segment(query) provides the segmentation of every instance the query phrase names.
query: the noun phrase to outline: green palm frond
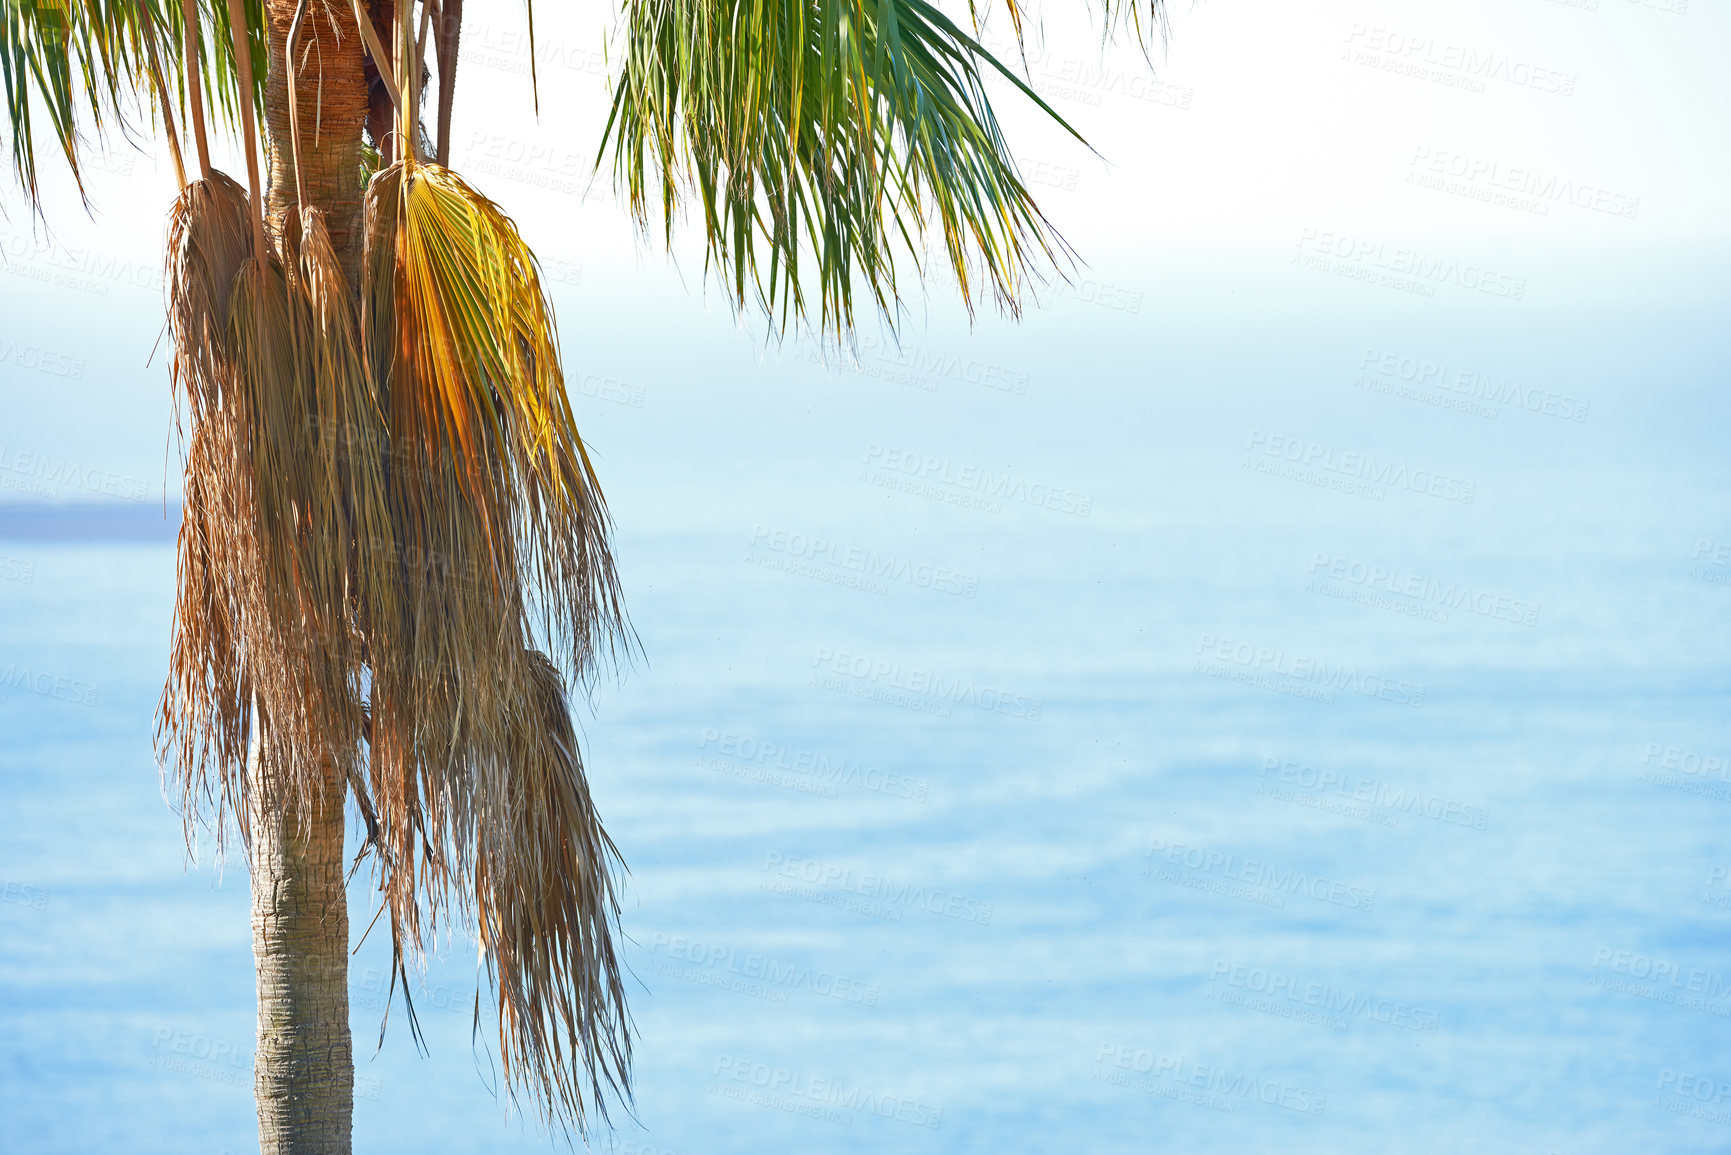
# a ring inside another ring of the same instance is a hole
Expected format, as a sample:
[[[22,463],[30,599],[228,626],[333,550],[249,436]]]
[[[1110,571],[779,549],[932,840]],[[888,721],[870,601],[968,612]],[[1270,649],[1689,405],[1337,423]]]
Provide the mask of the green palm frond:
[[[1099,0],[1103,39],[1109,42],[1125,29],[1144,51],[1151,46],[1151,38],[1157,35],[1164,46],[1169,37],[1170,25],[1165,0]],[[1025,0],[1005,0],[1005,8],[1017,42],[1021,43],[1025,37],[1029,7]],[[968,0],[969,16],[976,29],[981,28],[990,14],[991,0]]]
[[[700,200],[708,257],[720,270],[736,305],[754,296],[782,323],[816,314],[824,328],[844,329],[854,322],[856,282],[888,313],[897,298],[898,252],[918,263],[928,226],[934,226],[970,309],[981,288],[1014,312],[1024,279],[1063,249],[1017,172],[986,94],[984,75],[996,71],[1057,120],[1057,114],[962,29],[925,0],[633,0],[627,14],[627,45],[603,148],[612,145],[615,174],[641,223],[659,208],[670,238],[678,208],[689,196]]]
[[[1104,35],[1110,40],[1120,28],[1128,27],[1133,37],[1145,50],[1151,46],[1152,38],[1157,35],[1163,47],[1169,43],[1171,31],[1170,18],[1164,0],[1101,0]]]
[[[0,0],[0,74],[12,162],[17,177],[34,204],[39,203],[37,145],[52,140],[83,187],[79,153],[85,148],[102,146],[111,128],[130,133],[129,113],[135,97],[149,104],[184,106],[185,69],[181,43],[183,20],[180,5],[169,0]],[[227,123],[235,123],[241,97],[227,5],[204,0],[199,6],[200,43],[199,64],[204,91]],[[263,0],[244,0],[254,78],[251,100],[262,111],[267,49]]]
[[[34,200],[38,192],[38,175],[34,147],[38,109],[47,122],[40,127],[58,143],[76,178],[81,112],[88,116],[97,131],[118,112],[118,89],[124,78],[114,75],[123,64],[111,55],[112,42],[102,26],[80,18],[89,12],[64,0],[6,0],[0,25],[0,76],[4,82],[14,167],[20,180]]]

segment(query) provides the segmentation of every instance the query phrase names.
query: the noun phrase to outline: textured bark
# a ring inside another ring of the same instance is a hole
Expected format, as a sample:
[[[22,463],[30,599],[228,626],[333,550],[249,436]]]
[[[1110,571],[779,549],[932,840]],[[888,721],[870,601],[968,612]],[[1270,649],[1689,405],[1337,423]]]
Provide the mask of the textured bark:
[[[439,99],[437,121],[436,160],[441,165],[449,166],[451,125],[463,6],[463,0],[442,0],[442,4],[437,56],[439,84]]]
[[[366,6],[387,58],[383,61],[376,61],[369,57],[365,68],[369,104],[367,128],[381,155],[381,168],[395,161],[395,108],[387,87],[379,77],[378,67],[394,68],[396,6],[393,0],[369,0]]]
[[[354,1078],[348,999],[349,934],[343,864],[345,784],[333,769],[320,801],[303,821],[287,813],[265,771],[255,764],[251,792],[257,808],[252,815],[253,938],[257,976],[258,1024],[255,1081],[261,1155],[347,1155],[351,1152]],[[369,102],[361,42],[350,5],[309,0],[295,44],[301,180],[308,201],[324,211],[329,235],[352,285],[358,283],[362,245],[360,147]],[[290,0],[266,0],[270,46],[266,90],[266,130],[270,145],[265,210],[267,229],[280,250],[284,227],[298,203],[284,47],[297,6]]]
[[[324,211],[330,239],[353,284],[358,281],[362,242],[360,159],[363,127],[367,121],[369,102],[362,44],[351,5],[310,0],[295,43],[297,101],[299,114],[301,179],[309,202]],[[271,143],[265,210],[268,229],[279,245],[284,222],[297,204],[295,160],[291,139],[285,42],[297,8],[291,0],[266,0],[270,37],[270,62],[266,85],[267,132]]]
[[[255,759],[253,767],[251,873],[258,1015],[255,1085],[261,1155],[350,1155],[354,1080],[348,994],[349,933],[343,871],[344,785],[333,777],[305,824],[293,818]]]

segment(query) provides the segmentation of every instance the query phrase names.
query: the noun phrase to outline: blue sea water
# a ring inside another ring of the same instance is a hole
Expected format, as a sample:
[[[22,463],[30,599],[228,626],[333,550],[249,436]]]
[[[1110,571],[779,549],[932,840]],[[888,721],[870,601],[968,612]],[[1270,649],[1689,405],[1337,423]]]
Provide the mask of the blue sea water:
[[[1039,203],[1088,263],[1013,324],[986,313],[969,327],[943,279],[903,317],[899,347],[867,322],[855,357],[733,320],[685,228],[664,262],[590,172],[611,98],[614,4],[538,5],[535,89],[520,6],[468,6],[454,163],[522,226],[557,306],[569,393],[617,519],[619,560],[644,659],[578,700],[591,790],[628,865],[622,921],[636,1035],[635,1099],[593,1143],[619,1155],[938,1153],[1137,1155],[1690,1155],[1731,1150],[1731,406],[1725,132],[1727,11],[1696,0],[1225,2],[1174,6],[1169,49],[1103,51],[1082,6],[1053,10],[1019,49],[998,15],[984,35],[1098,151],[1093,153],[995,80],[992,98]],[[44,218],[0,192],[0,1155],[243,1155],[255,1151],[251,920],[244,864],[189,860],[151,749],[172,613],[176,445],[159,340],[162,215],[174,192],[166,160],[117,148],[87,173],[92,216],[55,172]],[[379,1041],[389,987],[371,893],[351,889],[357,1152],[482,1155],[559,1147],[502,1097],[473,943],[456,927],[415,983],[427,1054],[414,1049],[399,997]]]
[[[629,866],[623,919],[637,1037],[635,1103],[595,1145],[631,1155],[768,1152],[1707,1152],[1731,1149],[1731,728],[1731,565],[1723,276],[1686,264],[1663,302],[1555,305],[1418,299],[1313,273],[1275,252],[1201,275],[1146,271],[1135,311],[1063,296],[1021,324],[911,321],[900,352],[872,338],[853,362],[792,342],[778,349],[695,304],[675,343],[626,309],[589,316],[599,286],[560,300],[575,400],[615,514],[624,580],[646,658],[582,706],[590,785]],[[234,1154],[257,1149],[251,1098],[253,997],[245,866],[187,865],[178,822],[163,801],[150,745],[174,590],[172,543],[118,536],[156,509],[0,513],[0,781],[0,1150]],[[416,1055],[398,1005],[378,1051],[385,951],[376,934],[353,962],[357,1151],[546,1151],[547,1136],[506,1111],[485,1024],[473,1034],[474,946],[459,932],[433,958],[416,999],[430,1054]],[[358,883],[350,895],[356,941],[375,907]]]

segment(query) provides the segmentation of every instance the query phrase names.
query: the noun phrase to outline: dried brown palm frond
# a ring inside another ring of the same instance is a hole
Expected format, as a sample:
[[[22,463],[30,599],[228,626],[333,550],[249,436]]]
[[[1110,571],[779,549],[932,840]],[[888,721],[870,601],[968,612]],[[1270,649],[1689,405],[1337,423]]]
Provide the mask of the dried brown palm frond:
[[[334,448],[321,442],[319,393],[331,387],[314,370],[328,368],[342,382],[342,344],[307,339],[311,326],[302,277],[291,282],[280,265],[251,260],[238,273],[231,321],[234,363],[233,407],[246,442],[234,465],[251,492],[249,566],[236,574],[246,615],[245,660],[257,707],[261,746],[282,762],[272,781],[290,793],[284,804],[304,807],[331,786],[330,766],[345,771],[356,760],[364,726],[364,707],[357,691],[362,651],[349,580],[348,494],[327,484],[338,466]],[[357,365],[351,363],[346,374],[350,383],[363,380]]]
[[[227,359],[226,342],[234,280],[242,263],[251,256],[250,209],[245,190],[225,174],[214,173],[210,179],[191,181],[171,208],[165,278],[169,293],[168,312],[176,356],[170,365],[178,387],[186,392],[195,420],[218,402]]]
[[[241,656],[244,625],[241,601],[230,579],[235,560],[246,555],[238,534],[244,525],[234,472],[236,434],[233,414],[218,407],[194,423],[186,454],[182,521],[178,541],[178,586],[169,674],[159,710],[157,739],[166,773],[175,779],[189,852],[194,848],[196,819],[202,815],[211,820],[219,851],[227,829],[227,815],[245,815],[243,773],[251,730],[251,693]]]
[[[551,1123],[586,1128],[580,1062],[603,1115],[602,1088],[624,1092],[629,1048],[618,965],[612,945],[614,851],[594,818],[565,704],[560,666],[579,681],[630,641],[608,538],[608,515],[564,393],[554,325],[533,256],[499,208],[446,169],[408,159],[382,170],[368,188],[362,326],[391,441],[385,464],[393,550],[370,558],[393,569],[399,614],[391,646],[373,646],[370,793],[380,823],[380,877],[399,951],[412,958],[441,921],[456,915],[476,921],[499,990],[499,1045],[511,1087],[532,1094]]]
[[[218,837],[231,814],[246,832],[244,753],[254,725],[271,758],[286,759],[272,776],[300,805],[328,786],[328,769],[353,767],[366,720],[359,685],[366,657],[365,622],[393,618],[390,586],[357,580],[378,570],[357,563],[365,543],[389,534],[378,445],[380,413],[361,359],[352,298],[317,212],[307,212],[289,238],[289,268],[250,257],[252,213],[239,185],[221,176],[189,184],[174,212],[168,278],[176,373],[193,418],[180,548],[181,592],[170,678],[158,728],[174,755],[187,822],[214,801]]]
[[[227,176],[216,174],[184,188],[171,211],[167,261],[168,317],[173,344],[172,377],[188,404],[192,425],[186,458],[183,516],[178,545],[179,589],[169,676],[159,712],[158,740],[178,782],[189,848],[193,843],[195,815],[214,809],[219,844],[226,814],[240,814],[241,775],[251,728],[251,693],[242,659],[245,616],[233,566],[251,559],[245,539],[250,499],[237,464],[244,440],[233,403],[229,325],[235,277],[250,255],[250,212],[245,192]]]
[[[508,1085],[528,1087],[551,1120],[583,1120],[585,1084],[599,1114],[607,1115],[603,1090],[625,1094],[631,1049],[624,991],[611,937],[619,915],[611,871],[619,862],[618,852],[602,828],[587,789],[561,676],[539,652],[524,652],[531,697],[520,703],[508,723],[518,755],[508,762],[480,769],[474,887],[477,898],[481,942],[497,986],[502,1064]]]

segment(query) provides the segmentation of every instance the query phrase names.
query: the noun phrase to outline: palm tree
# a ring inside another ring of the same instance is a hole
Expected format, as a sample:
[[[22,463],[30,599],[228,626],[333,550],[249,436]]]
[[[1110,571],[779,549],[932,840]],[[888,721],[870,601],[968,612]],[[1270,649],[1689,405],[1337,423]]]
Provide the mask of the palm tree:
[[[531,252],[501,210],[447,167],[463,0],[285,0],[5,0],[0,53],[15,170],[39,213],[36,140],[55,141],[76,177],[82,148],[141,108],[159,120],[179,178],[166,257],[173,382],[188,424],[174,643],[158,721],[159,754],[180,799],[190,853],[198,825],[238,833],[251,873],[258,1004],[256,1087],[262,1153],[348,1153],[353,1102],[345,880],[367,863],[404,988],[439,926],[474,925],[493,987],[505,1082],[554,1128],[581,1133],[629,1090],[630,1032],[615,946],[617,852],[596,819],[565,694],[634,647],[611,554],[609,516],[563,388],[554,322]],[[736,306],[761,306],[776,323],[848,334],[860,290],[892,321],[902,267],[920,272],[931,232],[971,311],[982,294],[1014,313],[1026,284],[1066,252],[1018,176],[984,88],[994,71],[1039,102],[974,36],[922,0],[626,0],[622,59],[602,148],[641,228],[697,206],[711,263]],[[1162,0],[1108,0],[1106,30],[1165,34]],[[246,185],[211,168],[206,119],[240,130]],[[354,798],[363,846],[352,866],[343,861],[348,798]],[[430,135],[421,111],[428,86],[438,97]],[[1006,0],[1019,42],[1025,13]]]

